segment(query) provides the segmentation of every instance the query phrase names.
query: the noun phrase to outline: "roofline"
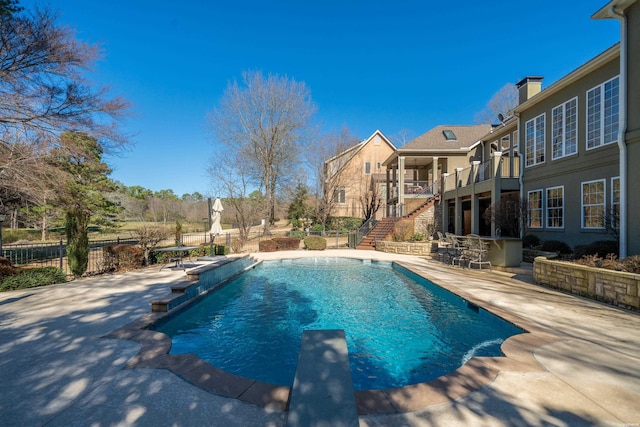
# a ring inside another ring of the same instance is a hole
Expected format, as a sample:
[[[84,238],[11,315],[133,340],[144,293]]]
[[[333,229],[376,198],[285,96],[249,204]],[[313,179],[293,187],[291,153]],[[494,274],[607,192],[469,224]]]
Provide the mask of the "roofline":
[[[637,1],[635,0],[612,0],[597,11],[591,16],[591,19],[611,19],[615,17],[611,10],[612,8],[620,10],[624,10]]]
[[[600,66],[610,61],[615,58],[620,56],[619,42],[609,48],[575,70],[560,79],[550,86],[516,107],[513,111],[517,114],[542,101],[577,81],[593,71]]]
[[[394,151],[398,149],[395,146],[380,130],[376,130],[366,139],[363,140],[357,144],[332,157],[324,161],[325,165],[343,156],[348,154],[352,151],[356,150],[352,155],[354,158],[358,151],[364,147],[369,141],[371,141],[376,134],[379,134],[382,139],[394,150]]]

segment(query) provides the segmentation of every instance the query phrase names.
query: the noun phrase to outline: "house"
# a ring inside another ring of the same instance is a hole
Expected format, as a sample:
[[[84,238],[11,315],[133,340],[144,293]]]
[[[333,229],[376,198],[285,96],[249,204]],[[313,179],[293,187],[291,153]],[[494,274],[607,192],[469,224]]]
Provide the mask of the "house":
[[[352,147],[325,161],[325,173],[326,179],[325,186],[329,187],[333,196],[331,215],[337,217],[350,217],[365,218],[365,205],[373,198],[380,198],[385,201],[386,195],[386,176],[382,163],[396,148],[392,142],[380,131],[376,130],[371,136]],[[379,219],[382,215],[382,209],[373,214]]]
[[[619,237],[621,258],[630,254],[640,254],[640,223],[630,222],[628,213],[640,211],[640,191],[633,185],[640,182],[640,97],[640,2],[636,0],[613,0],[593,15],[594,19],[620,19],[621,41],[542,91],[542,76],[529,76],[518,82],[519,104],[508,118],[501,117],[499,126],[438,126],[393,153],[384,163],[387,168],[387,187],[392,188],[387,197],[387,216],[404,216],[414,208],[419,198],[414,188],[427,188],[430,195],[439,198],[441,217],[439,228],[461,234],[471,233],[494,237],[514,235],[513,218],[524,217],[526,230],[544,240],[560,240],[572,246]],[[405,170],[412,171],[413,180],[403,180]]]
[[[640,161],[640,2],[636,0],[612,0],[593,15],[593,19],[617,19],[620,23],[620,61],[619,82],[620,86],[618,139],[620,179],[619,227],[620,245],[620,258],[629,254],[640,254],[640,224],[630,220],[630,214],[640,212],[640,192],[636,186],[640,181],[640,169],[637,165]]]

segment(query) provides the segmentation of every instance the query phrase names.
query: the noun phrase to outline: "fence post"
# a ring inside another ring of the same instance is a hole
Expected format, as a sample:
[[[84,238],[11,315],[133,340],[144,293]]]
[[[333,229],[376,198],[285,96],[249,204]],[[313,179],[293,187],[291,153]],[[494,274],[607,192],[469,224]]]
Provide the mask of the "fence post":
[[[63,265],[63,242],[61,238],[59,241],[59,267],[62,271]]]

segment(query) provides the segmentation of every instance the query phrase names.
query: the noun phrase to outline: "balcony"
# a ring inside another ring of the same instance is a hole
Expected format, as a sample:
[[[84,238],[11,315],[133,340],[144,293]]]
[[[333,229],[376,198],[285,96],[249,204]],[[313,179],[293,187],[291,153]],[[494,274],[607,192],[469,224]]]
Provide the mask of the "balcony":
[[[488,187],[494,179],[501,179],[506,186],[515,190],[519,188],[518,180],[520,173],[520,157],[512,157],[500,156],[484,162],[478,162],[467,168],[459,168],[453,173],[443,175],[443,193],[484,183],[480,188]],[[496,159],[500,164],[493,166]]]

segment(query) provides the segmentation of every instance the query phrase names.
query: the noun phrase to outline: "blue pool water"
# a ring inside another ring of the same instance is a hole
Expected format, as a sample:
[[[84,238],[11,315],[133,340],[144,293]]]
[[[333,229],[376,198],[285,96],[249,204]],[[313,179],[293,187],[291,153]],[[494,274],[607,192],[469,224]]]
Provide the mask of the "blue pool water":
[[[306,329],[345,329],[354,386],[358,390],[391,388],[427,381],[451,372],[464,364],[472,356],[500,356],[500,343],[509,336],[523,332],[519,328],[464,300],[423,278],[395,264],[331,258],[264,262],[155,328],[173,338],[172,354],[193,353],[209,363],[228,372],[269,383],[292,386],[302,332]]]

